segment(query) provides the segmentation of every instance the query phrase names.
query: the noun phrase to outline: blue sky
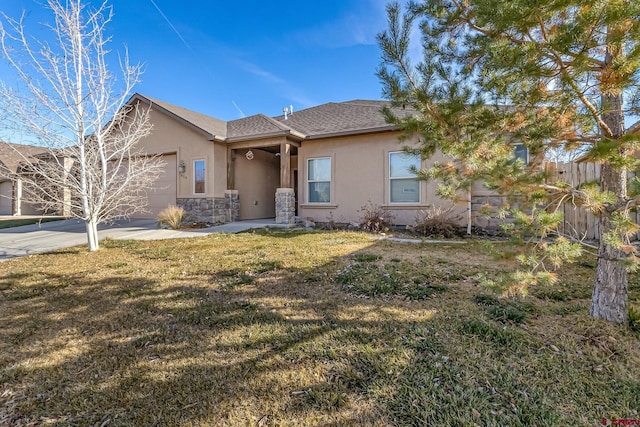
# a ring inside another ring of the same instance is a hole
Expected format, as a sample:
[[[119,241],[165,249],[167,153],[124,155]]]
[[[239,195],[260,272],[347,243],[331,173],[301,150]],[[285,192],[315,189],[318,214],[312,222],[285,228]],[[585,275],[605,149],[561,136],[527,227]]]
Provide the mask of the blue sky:
[[[281,114],[283,107],[291,105],[297,110],[327,102],[357,99],[381,99],[381,86],[374,73],[381,57],[375,39],[376,34],[386,28],[385,0],[315,0],[291,1],[247,0],[243,1],[195,0],[180,2],[173,0],[110,0],[115,15],[107,30],[113,37],[111,50],[123,52],[126,45],[132,62],[144,63],[145,71],[137,92],[226,120],[262,113],[272,116]],[[26,10],[29,22],[43,22],[47,15],[41,4],[45,0],[13,0],[3,2],[2,11],[13,18]]]

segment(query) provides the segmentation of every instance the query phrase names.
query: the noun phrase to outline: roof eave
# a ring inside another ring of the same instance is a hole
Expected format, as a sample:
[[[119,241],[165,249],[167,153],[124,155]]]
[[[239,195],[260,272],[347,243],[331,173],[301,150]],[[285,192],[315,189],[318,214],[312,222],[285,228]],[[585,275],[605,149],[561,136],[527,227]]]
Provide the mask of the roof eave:
[[[202,135],[207,138],[207,140],[213,141],[216,137],[216,136],[187,120],[174,113],[149,99],[139,93],[135,93],[129,100],[126,104],[130,105],[136,100],[144,102],[157,109],[161,111],[165,114],[186,125]]]
[[[328,138],[354,135],[385,132],[398,131],[399,129],[392,125],[387,125],[383,126],[370,128],[349,130],[344,131],[332,132],[310,135],[305,139],[307,140],[324,139]]]
[[[228,143],[247,141],[254,140],[264,139],[281,136],[287,136],[300,141],[305,140],[306,136],[298,132],[287,130],[280,131],[258,134],[241,136],[231,137],[226,138],[224,141]]]

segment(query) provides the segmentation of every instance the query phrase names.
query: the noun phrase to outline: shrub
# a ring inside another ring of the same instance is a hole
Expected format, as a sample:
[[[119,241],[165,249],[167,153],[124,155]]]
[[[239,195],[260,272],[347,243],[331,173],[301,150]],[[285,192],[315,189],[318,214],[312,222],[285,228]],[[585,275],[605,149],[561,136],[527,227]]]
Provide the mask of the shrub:
[[[394,218],[392,214],[383,208],[368,201],[359,211],[362,215],[360,219],[360,228],[366,231],[374,233],[380,233],[388,230]]]
[[[170,205],[164,209],[158,214],[157,219],[159,226],[164,228],[179,229],[183,222],[185,214],[184,209],[181,207]]]
[[[452,213],[453,207],[451,206],[446,208],[433,206],[429,209],[420,211],[416,217],[415,224],[408,228],[416,234],[427,237],[435,237],[450,238],[462,235],[462,229],[460,226],[461,216]]]

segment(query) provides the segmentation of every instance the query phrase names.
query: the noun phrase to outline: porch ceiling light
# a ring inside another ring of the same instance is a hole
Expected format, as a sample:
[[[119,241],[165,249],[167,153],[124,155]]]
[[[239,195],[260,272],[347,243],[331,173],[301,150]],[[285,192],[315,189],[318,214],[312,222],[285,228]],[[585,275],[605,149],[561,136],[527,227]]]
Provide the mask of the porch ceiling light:
[[[186,172],[186,166],[183,160],[182,159],[179,163],[178,168],[178,172],[182,174]]]

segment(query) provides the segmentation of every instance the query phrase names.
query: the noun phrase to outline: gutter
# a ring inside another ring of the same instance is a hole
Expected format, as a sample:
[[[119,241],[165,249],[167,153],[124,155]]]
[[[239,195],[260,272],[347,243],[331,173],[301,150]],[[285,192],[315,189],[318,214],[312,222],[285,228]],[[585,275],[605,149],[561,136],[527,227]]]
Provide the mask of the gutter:
[[[383,126],[381,127],[377,127],[365,129],[359,129],[343,131],[333,132],[308,136],[304,140],[311,140],[329,138],[333,137],[346,136],[371,133],[388,132],[397,131],[398,129],[392,126]]]

